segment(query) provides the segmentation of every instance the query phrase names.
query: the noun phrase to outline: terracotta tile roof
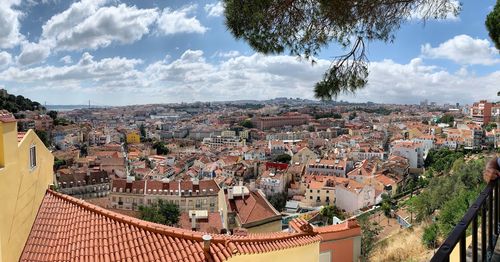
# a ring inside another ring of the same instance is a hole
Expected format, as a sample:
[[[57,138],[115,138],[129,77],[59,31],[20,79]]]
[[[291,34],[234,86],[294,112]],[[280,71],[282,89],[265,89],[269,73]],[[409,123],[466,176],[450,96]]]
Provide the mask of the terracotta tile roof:
[[[230,236],[213,234],[209,249],[204,253],[202,237],[205,233],[175,228],[144,221],[112,212],[75,198],[48,190],[41,205],[20,259],[20,261],[167,261],[224,261],[233,256],[241,254],[249,254],[267,252],[311,244],[320,241],[321,237],[317,234],[311,233],[275,233],[241,236]]]
[[[259,191],[250,191],[248,195],[242,196],[234,196],[233,199],[228,199],[227,194],[226,195],[226,200],[228,204],[228,212],[236,212],[239,218],[242,225],[254,224],[271,220],[277,220],[281,218],[281,214],[275,210],[272,206]]]
[[[21,142],[21,141],[24,137],[26,133],[27,132],[18,132],[17,137],[17,141],[20,142]]]

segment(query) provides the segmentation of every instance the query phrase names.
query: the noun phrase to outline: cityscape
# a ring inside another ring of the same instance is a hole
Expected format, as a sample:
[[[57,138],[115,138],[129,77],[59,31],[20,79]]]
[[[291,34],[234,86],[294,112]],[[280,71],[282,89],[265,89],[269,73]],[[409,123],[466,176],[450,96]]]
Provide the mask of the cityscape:
[[[7,0],[0,3],[0,42],[0,262],[23,261],[322,261],[500,261],[500,182],[500,93],[499,88],[500,2],[490,1],[478,5],[451,0],[393,1],[240,1],[236,0],[188,2],[79,0],[69,2],[50,0]],[[329,42],[344,48],[339,51]]]

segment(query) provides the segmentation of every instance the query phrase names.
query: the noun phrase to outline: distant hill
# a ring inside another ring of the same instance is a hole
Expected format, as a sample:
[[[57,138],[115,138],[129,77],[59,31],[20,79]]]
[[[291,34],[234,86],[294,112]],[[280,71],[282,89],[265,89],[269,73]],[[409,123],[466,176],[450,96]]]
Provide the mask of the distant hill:
[[[0,109],[4,109],[9,111],[13,113],[16,113],[20,111],[29,110],[33,111],[38,110],[46,110],[40,103],[31,100],[20,95],[16,96],[17,95],[10,94],[4,89],[0,89]]]

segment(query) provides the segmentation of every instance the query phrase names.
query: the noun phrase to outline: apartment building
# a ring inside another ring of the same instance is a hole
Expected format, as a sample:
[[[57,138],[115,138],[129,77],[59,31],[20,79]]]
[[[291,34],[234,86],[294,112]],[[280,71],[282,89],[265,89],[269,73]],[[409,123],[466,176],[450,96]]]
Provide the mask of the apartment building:
[[[347,167],[347,159],[316,159],[314,160],[309,160],[306,166],[306,173],[314,173],[322,175],[329,175],[341,177],[346,177]]]
[[[492,119],[492,111],[493,103],[489,102],[486,100],[481,100],[478,102],[474,102],[472,106],[471,107],[470,112],[473,122],[479,125],[487,125]]]
[[[308,115],[296,113],[290,113],[286,115],[265,117],[261,116],[255,116],[252,120],[253,125],[257,128],[262,130],[266,129],[275,128],[280,128],[286,126],[294,126],[306,124],[310,121],[310,116]]]
[[[109,196],[111,205],[110,207],[119,209],[132,210],[137,210],[140,205],[147,206],[153,204],[159,199],[178,205],[182,212],[188,212],[191,210],[207,210],[210,212],[216,212],[219,207],[218,203],[223,194],[220,188],[214,180],[186,181],[174,181],[168,182],[147,180],[131,181],[124,179],[112,179],[112,189]]]
[[[220,147],[227,146],[238,147],[242,147],[246,145],[246,140],[241,138],[237,136],[211,136],[203,139],[203,144],[204,144],[210,147]]]
[[[423,166],[424,162],[424,155],[423,144],[419,142],[415,142],[406,140],[400,140],[398,141],[394,141],[390,146],[390,154],[400,156],[408,159],[410,168],[419,168]]]

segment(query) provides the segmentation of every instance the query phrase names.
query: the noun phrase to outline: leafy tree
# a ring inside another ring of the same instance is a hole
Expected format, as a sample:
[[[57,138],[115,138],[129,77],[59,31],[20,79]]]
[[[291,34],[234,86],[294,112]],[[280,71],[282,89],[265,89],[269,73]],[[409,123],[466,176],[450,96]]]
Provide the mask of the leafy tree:
[[[285,208],[287,200],[287,193],[285,192],[281,193],[268,196],[267,198],[269,202],[276,210],[281,211]]]
[[[177,224],[179,220],[180,212],[179,207],[172,203],[167,202],[161,199],[158,199],[157,203],[155,203],[150,206],[139,206],[139,214],[141,219],[152,222],[172,226]]]
[[[254,126],[251,120],[249,119],[245,119],[247,120],[243,120],[240,124],[242,126],[246,128],[253,128]]]
[[[389,219],[391,216],[392,204],[392,200],[390,196],[386,194],[383,194],[382,196],[381,209],[386,217],[387,217],[387,221],[389,225]]]
[[[492,122],[488,123],[485,127],[486,131],[490,132],[494,129],[497,128],[497,124],[495,122]]]
[[[487,17],[485,23],[490,37],[494,43],[497,49],[500,49],[500,1],[497,1],[496,5]]]
[[[62,166],[66,165],[66,160],[62,159],[55,158],[54,161],[54,170],[57,170]]]
[[[460,8],[451,0],[411,0],[403,1],[381,0],[340,1],[322,0],[297,0],[293,1],[265,0],[246,1],[236,0],[224,0],[225,8],[225,22],[229,30],[236,38],[245,40],[254,50],[266,54],[276,54],[288,51],[291,55],[295,55],[314,63],[316,57],[323,48],[334,42],[347,49],[345,54],[338,56],[325,73],[322,80],[315,85],[315,96],[321,99],[330,99],[344,92],[353,92],[366,85],[368,74],[368,65],[365,53],[367,42],[376,40],[390,42],[395,38],[395,32],[401,25],[417,14],[425,20],[431,18],[446,18],[450,12],[457,14]]]
[[[35,130],[35,131],[37,135],[47,148],[48,147],[52,144],[51,143],[50,138],[48,133],[46,131],[40,130]]]
[[[454,121],[454,117],[452,115],[446,114],[442,116],[437,122],[439,123],[443,123],[447,124],[451,126],[453,126]]]
[[[349,116],[349,120],[352,120],[357,117],[357,113],[356,112],[352,112]]]
[[[330,225],[333,223],[333,218],[334,216],[342,220],[346,219],[345,218],[345,216],[336,206],[332,206],[328,205],[326,206],[325,206],[321,209],[320,213],[325,219],[326,217],[327,224]]]
[[[57,118],[58,112],[53,110],[50,111],[46,114],[48,115],[54,120],[58,119]]]
[[[139,128],[140,130],[140,136],[143,138],[145,138],[147,134],[146,133],[146,132],[144,124],[141,124]]]
[[[86,144],[84,144],[80,146],[80,154],[83,158],[84,157],[88,155],[88,149]]]
[[[273,160],[275,162],[286,163],[290,163],[291,159],[291,156],[287,154],[279,154],[281,155],[277,155]]]
[[[437,246],[438,228],[437,224],[434,223],[424,228],[424,232],[422,236],[422,241],[424,245],[428,248],[434,248]]]
[[[162,155],[167,155],[169,153],[169,149],[167,147],[164,142],[158,141],[153,144],[153,149],[156,149],[157,154]]]
[[[369,216],[365,214],[358,217],[358,221],[360,225],[362,231],[361,246],[361,253],[362,261],[368,261],[368,258],[375,245],[378,235],[381,232],[382,228],[378,223],[369,220]]]

